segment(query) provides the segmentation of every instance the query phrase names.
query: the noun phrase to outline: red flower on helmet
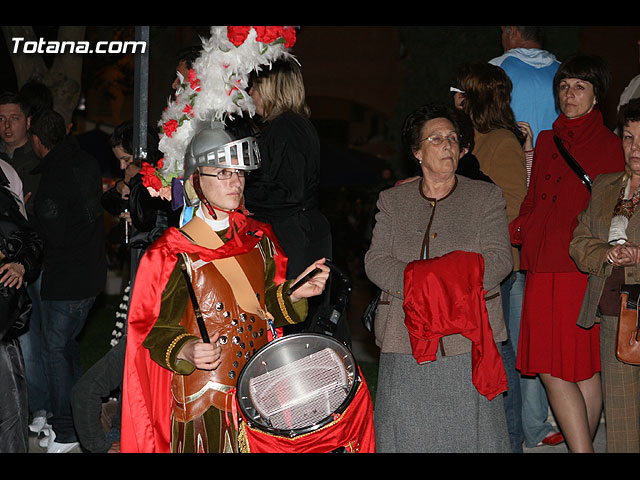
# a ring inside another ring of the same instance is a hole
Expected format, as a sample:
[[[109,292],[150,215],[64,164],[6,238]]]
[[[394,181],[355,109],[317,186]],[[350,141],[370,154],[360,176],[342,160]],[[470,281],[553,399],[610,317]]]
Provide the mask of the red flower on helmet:
[[[141,170],[142,180],[143,185],[147,188],[151,188],[159,191],[162,187],[162,182],[156,174],[156,169],[150,164],[143,161]],[[160,165],[160,162],[157,163]]]
[[[283,29],[283,36],[285,40],[285,48],[290,48],[294,46],[296,42],[296,31],[294,27],[291,27]]]
[[[227,37],[231,43],[238,47],[243,44],[246,39],[251,28],[251,26],[227,26]]]
[[[279,38],[283,36],[283,26],[255,26],[253,27],[256,31],[257,35],[256,40],[263,43],[270,44]]]
[[[197,77],[195,70],[191,69],[189,71],[189,76],[188,81],[189,79],[191,89],[195,91],[199,91],[200,90],[199,85],[200,85],[200,81]]]
[[[177,120],[173,119],[171,119],[164,123],[163,126],[164,133],[169,137],[171,137],[173,133],[177,130],[178,126],[178,124]]]

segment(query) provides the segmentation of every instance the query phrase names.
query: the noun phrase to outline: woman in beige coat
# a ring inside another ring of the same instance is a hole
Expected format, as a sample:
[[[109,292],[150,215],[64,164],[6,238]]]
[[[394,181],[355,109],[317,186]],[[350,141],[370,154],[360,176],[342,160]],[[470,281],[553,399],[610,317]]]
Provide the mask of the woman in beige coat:
[[[381,192],[371,246],[365,256],[365,267],[368,278],[382,290],[375,321],[376,344],[381,348],[378,385],[375,410],[376,451],[384,452],[510,452],[502,395],[490,400],[479,393],[472,382],[472,342],[458,333],[440,337],[436,361],[419,364],[414,357],[409,332],[404,322],[404,276],[407,265],[416,260],[438,258],[455,251],[474,252],[481,255],[484,261],[483,288],[486,294],[486,307],[494,343],[505,341],[506,334],[500,297],[500,283],[512,270],[513,266],[504,198],[500,189],[493,184],[454,175],[461,152],[458,112],[448,107],[425,106],[409,115],[403,127],[403,139],[409,152],[421,164],[422,180],[402,184]]]
[[[640,367],[622,363],[616,358],[615,347],[619,310],[619,293],[621,284],[640,283],[640,215],[636,208],[640,195],[640,99],[634,99],[621,108],[619,115],[619,129],[621,133],[626,167],[624,172],[598,175],[593,184],[591,198],[587,209],[580,214],[570,247],[570,254],[580,270],[589,274],[587,287],[577,324],[586,328],[592,327],[596,322],[600,322],[600,348],[607,444],[607,452],[640,452]]]

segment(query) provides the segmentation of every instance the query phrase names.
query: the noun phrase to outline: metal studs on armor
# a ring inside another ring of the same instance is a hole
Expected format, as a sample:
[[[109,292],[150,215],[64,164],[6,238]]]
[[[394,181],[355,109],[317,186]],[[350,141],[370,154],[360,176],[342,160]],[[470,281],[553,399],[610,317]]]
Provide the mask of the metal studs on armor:
[[[231,314],[230,313],[229,311],[225,311],[223,314],[224,319],[225,318],[229,318]]]
[[[223,345],[228,343],[228,339],[225,335],[219,337],[219,343]]]
[[[239,322],[238,321],[237,319],[232,319],[231,321],[231,325],[233,326],[237,326]]]
[[[255,322],[255,318],[252,314],[252,316],[250,316],[250,320],[253,324]]]
[[[216,302],[215,305],[215,309],[218,311],[222,311],[224,308],[224,306],[222,302]]]
[[[235,371],[232,370],[228,372],[228,374],[229,378],[234,379],[236,374],[235,375]]]
[[[242,321],[246,321],[247,319],[247,315],[245,313],[241,313],[240,316],[240,320]]]
[[[232,339],[233,344],[237,345],[239,344],[241,340],[240,337],[236,336],[235,335]]]

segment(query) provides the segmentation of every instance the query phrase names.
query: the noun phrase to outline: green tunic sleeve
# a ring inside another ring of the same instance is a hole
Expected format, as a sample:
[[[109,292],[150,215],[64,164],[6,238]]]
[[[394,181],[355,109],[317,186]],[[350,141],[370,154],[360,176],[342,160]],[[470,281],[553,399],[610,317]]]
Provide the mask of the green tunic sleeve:
[[[192,364],[186,361],[177,359],[178,354],[184,344],[199,337],[188,333],[180,323],[190,299],[185,280],[181,271],[179,263],[177,263],[162,294],[160,314],[156,322],[143,343],[150,353],[151,358],[162,366],[180,374],[190,374],[195,368]]]
[[[186,283],[178,262],[175,267],[162,294],[160,313],[154,325],[143,343],[144,347],[148,349],[152,359],[160,365],[176,373],[187,375],[193,372],[195,368],[191,363],[184,360],[178,360],[177,356],[184,344],[199,337],[188,333],[180,323],[183,317],[190,299]],[[270,240],[265,237],[261,240],[262,248],[265,253],[265,305],[267,310],[274,318],[274,327],[303,322],[308,312],[308,304],[306,299],[302,299],[294,304],[285,292],[294,280],[289,280],[277,286],[274,281],[276,270],[276,263],[273,257],[274,247]],[[217,233],[226,241],[224,231]]]

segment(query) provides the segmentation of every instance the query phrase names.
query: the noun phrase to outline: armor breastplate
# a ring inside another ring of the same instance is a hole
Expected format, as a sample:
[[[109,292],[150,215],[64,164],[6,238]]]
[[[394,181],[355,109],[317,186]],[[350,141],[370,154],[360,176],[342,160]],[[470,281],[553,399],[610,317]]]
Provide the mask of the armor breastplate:
[[[185,254],[185,259],[190,266],[191,280],[206,327],[211,338],[217,331],[220,336],[217,343],[221,346],[221,362],[216,370],[210,371],[196,369],[189,375],[174,374],[172,380],[173,411],[176,419],[182,422],[187,422],[201,415],[211,406],[224,410],[231,410],[232,404],[225,405],[226,393],[235,388],[238,375],[251,356],[268,341],[268,326],[264,301],[265,289],[265,262],[260,246],[245,254],[235,257],[246,276],[258,301],[259,307],[256,312],[242,310],[238,304],[231,286],[213,262],[201,262],[197,254]],[[200,337],[193,306],[190,301],[180,324],[190,333]]]

